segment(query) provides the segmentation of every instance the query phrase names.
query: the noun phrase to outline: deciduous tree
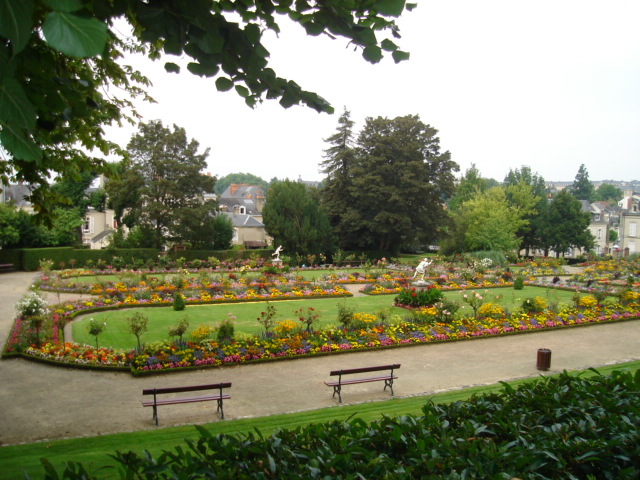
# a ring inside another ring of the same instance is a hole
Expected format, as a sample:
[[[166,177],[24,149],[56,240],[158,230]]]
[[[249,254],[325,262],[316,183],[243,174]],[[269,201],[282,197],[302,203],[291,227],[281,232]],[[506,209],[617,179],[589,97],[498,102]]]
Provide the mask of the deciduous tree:
[[[591,220],[589,212],[583,212],[581,202],[566,190],[562,190],[551,202],[545,224],[544,235],[547,248],[544,254],[548,254],[549,247],[555,251],[557,257],[564,254],[570,248],[583,248],[588,250],[593,248],[594,244],[594,239],[588,229]]]
[[[127,148],[132,162],[132,170],[140,177],[142,185],[139,190],[140,202],[136,207],[138,223],[153,231],[154,245],[158,249],[168,242],[190,242],[189,229],[185,225],[190,225],[194,215],[198,222],[213,222],[218,204],[213,200],[206,200],[204,195],[213,193],[215,178],[204,174],[207,164],[208,149],[202,154],[198,153],[199,143],[193,139],[188,142],[185,130],[174,125],[172,130],[163,126],[159,119],[148,123],[140,124],[139,133],[133,136]]]

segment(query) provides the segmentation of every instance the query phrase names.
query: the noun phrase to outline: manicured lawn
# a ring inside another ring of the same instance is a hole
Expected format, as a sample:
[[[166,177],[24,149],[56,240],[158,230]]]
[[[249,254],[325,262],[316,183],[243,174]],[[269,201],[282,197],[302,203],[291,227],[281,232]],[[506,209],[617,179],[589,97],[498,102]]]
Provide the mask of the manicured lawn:
[[[179,445],[185,447],[184,438],[197,438],[198,432],[192,425],[170,428],[160,428],[144,431],[83,438],[51,441],[0,448],[0,480],[13,480],[24,477],[25,472],[33,479],[42,478],[44,471],[40,463],[40,458],[47,458],[58,471],[62,471],[62,463],[71,460],[82,463],[93,470],[106,465],[116,465],[109,455],[117,450],[123,452],[134,451],[140,453],[147,449],[155,458],[164,450],[172,450]],[[365,421],[374,421],[382,416],[421,415],[423,406],[429,399],[439,404],[466,400],[472,396],[501,390],[503,385],[495,384],[424,396],[418,396],[352,405],[337,406],[304,412],[215,422],[203,426],[213,434],[247,434],[258,430],[266,436],[278,429],[293,429],[313,423],[321,423],[352,418],[359,418]],[[598,371],[605,376],[616,370],[636,371],[640,368],[640,360],[623,364],[599,367]],[[527,382],[535,381],[535,377],[506,382],[514,388]],[[118,478],[113,470],[104,470],[101,478]],[[571,374],[593,375],[591,371],[575,371]]]
[[[168,336],[168,330],[186,316],[189,322],[188,333],[201,325],[216,326],[230,314],[235,317],[235,332],[254,335],[260,334],[264,329],[256,320],[265,309],[266,302],[249,302],[219,305],[189,305],[182,311],[174,311],[172,307],[154,307],[114,310],[90,314],[73,324],[73,338],[75,342],[95,345],[95,339],[87,334],[87,322],[91,317],[97,322],[107,322],[107,327],[99,338],[99,345],[117,348],[133,348],[136,343],[135,337],[129,333],[127,320],[136,312],[141,312],[149,318],[148,330],[142,337],[143,343],[166,340]],[[277,310],[276,321],[287,320],[297,321],[296,310],[312,307],[319,315],[318,327],[323,328],[337,324],[338,304],[344,304],[358,312],[374,314],[379,309],[390,308],[392,315],[403,317],[409,313],[405,310],[392,306],[394,295],[361,296],[360,297],[289,300],[268,302]],[[509,288],[478,290],[484,297],[486,302],[498,303],[505,308],[512,309],[522,303],[524,299],[540,296],[546,299],[547,303],[571,304],[574,292],[527,286],[522,291]],[[469,291],[454,291],[445,293],[446,297],[461,301],[464,294],[470,295]]]
[[[256,320],[265,309],[267,302],[247,302],[219,305],[188,305],[184,311],[174,311],[172,307],[158,307],[138,308],[99,312],[85,316],[82,320],[73,324],[73,338],[75,342],[82,343],[95,344],[95,338],[88,336],[86,324],[90,317],[99,322],[107,322],[107,329],[99,336],[100,345],[118,348],[133,348],[136,342],[134,335],[128,333],[127,319],[137,312],[141,312],[149,318],[148,331],[141,339],[146,343],[168,339],[168,329],[186,316],[189,321],[189,332],[195,329],[201,324],[215,327],[230,314],[235,317],[235,331],[249,334],[258,334],[264,329]],[[353,297],[345,298],[335,297],[329,298],[274,301],[268,303],[276,308],[277,313],[275,319],[279,321],[288,319],[298,321],[294,311],[311,307],[320,315],[318,326],[322,328],[335,324],[340,302],[354,308],[359,312],[372,313],[381,308],[393,308],[393,313],[399,315],[407,315],[407,310],[392,307],[393,296],[386,295],[382,296]]]

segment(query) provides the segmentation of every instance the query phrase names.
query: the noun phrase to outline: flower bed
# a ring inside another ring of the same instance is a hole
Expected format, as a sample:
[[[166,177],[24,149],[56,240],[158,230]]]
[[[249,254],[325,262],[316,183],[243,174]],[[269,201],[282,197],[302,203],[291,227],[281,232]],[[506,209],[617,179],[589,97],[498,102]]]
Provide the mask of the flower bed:
[[[557,313],[532,311],[507,316],[498,305],[487,304],[476,306],[473,317],[459,318],[452,314],[446,304],[411,309],[408,318],[384,322],[369,314],[356,314],[355,328],[336,328],[317,331],[303,331],[298,328],[281,326],[279,333],[253,337],[244,336],[233,341],[215,340],[208,338],[190,342],[165,342],[149,351],[124,351],[61,342],[57,333],[68,320],[77,315],[106,309],[148,306],[164,306],[172,304],[175,291],[182,292],[185,302],[192,304],[224,303],[283,299],[351,296],[340,284],[349,283],[368,283],[365,294],[400,294],[410,283],[408,275],[389,273],[380,276],[329,274],[322,285],[279,276],[252,280],[246,277],[234,278],[235,274],[228,274],[226,284],[198,283],[184,275],[184,282],[139,282],[134,285],[117,282],[100,290],[101,296],[95,299],[66,303],[53,307],[53,316],[41,338],[45,339],[40,347],[24,343],[30,326],[17,318],[3,355],[21,355],[43,361],[89,368],[129,369],[135,374],[163,371],[179,371],[190,368],[277,360],[286,358],[475,338],[640,318],[640,293],[630,289],[614,305],[604,306],[594,300],[582,301],[574,307],[563,309]],[[442,290],[486,289],[514,285],[509,272],[495,272],[483,276],[467,269],[451,271],[443,266],[435,270],[429,279],[435,289]],[[561,288],[591,292],[614,291],[596,284],[587,288],[573,284],[536,282],[529,276],[527,283],[548,288]]]
[[[365,327],[356,329],[331,329],[311,332],[303,331],[291,332],[278,336],[249,337],[229,342],[220,342],[210,339],[173,345],[167,342],[153,352],[140,352],[116,350],[105,348],[98,349],[85,345],[49,342],[38,348],[31,346],[22,354],[28,357],[69,365],[104,368],[112,367],[120,369],[127,366],[135,374],[165,371],[175,371],[183,369],[278,360],[285,358],[411,345],[535,331],[640,318],[640,300],[628,305],[613,305],[603,308],[595,306],[591,308],[568,308],[558,314],[540,313],[527,315],[522,314],[509,317],[472,319],[464,318],[445,323],[433,321],[437,313],[433,307],[425,307],[415,312],[413,322],[403,321],[393,324],[376,324],[375,316],[364,317]]]

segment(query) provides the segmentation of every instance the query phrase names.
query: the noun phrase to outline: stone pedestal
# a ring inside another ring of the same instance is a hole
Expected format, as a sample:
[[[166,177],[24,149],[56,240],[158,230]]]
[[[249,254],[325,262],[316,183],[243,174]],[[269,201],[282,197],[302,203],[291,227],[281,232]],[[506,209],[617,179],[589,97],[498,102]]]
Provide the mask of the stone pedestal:
[[[273,265],[279,268],[282,267],[283,261],[281,259],[277,258],[278,259],[273,259],[271,262]]]
[[[416,287],[426,287],[430,285],[429,283],[423,280],[417,280],[413,282],[412,281],[412,285]]]

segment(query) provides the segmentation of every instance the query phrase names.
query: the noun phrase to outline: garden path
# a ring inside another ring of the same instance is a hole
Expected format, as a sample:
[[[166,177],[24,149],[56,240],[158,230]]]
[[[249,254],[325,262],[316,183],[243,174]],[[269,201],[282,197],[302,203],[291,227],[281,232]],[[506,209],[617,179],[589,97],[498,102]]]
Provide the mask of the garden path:
[[[537,348],[549,348],[552,352],[551,373],[567,370],[588,368],[640,359],[640,320],[621,323],[460,342],[424,345],[373,352],[364,352],[250,365],[245,365],[136,378],[127,373],[109,373],[59,368],[21,359],[0,360],[0,445],[4,445],[150,429],[154,429],[150,411],[140,405],[142,389],[157,386],[173,386],[225,381],[233,382],[230,400],[225,403],[225,417],[232,419],[330,407],[339,408],[324,383],[330,370],[393,363],[402,363],[394,389],[397,397],[423,395],[475,385],[490,384],[503,380],[538,376],[541,372],[535,369]],[[12,324],[13,304],[27,291],[34,274],[16,272],[0,275],[0,342],[4,343]],[[201,423],[218,419],[214,406],[211,402],[166,407],[160,411],[161,427]],[[342,394],[345,404],[387,400],[390,395],[374,384],[348,386]]]

